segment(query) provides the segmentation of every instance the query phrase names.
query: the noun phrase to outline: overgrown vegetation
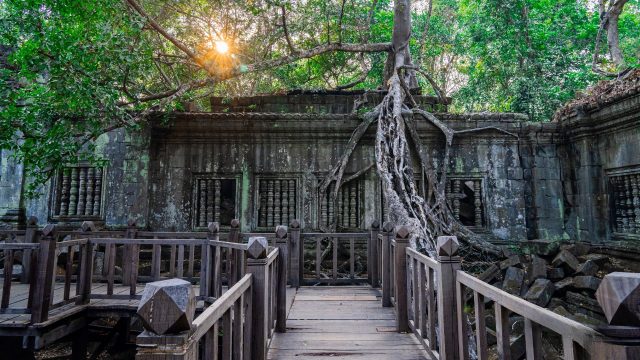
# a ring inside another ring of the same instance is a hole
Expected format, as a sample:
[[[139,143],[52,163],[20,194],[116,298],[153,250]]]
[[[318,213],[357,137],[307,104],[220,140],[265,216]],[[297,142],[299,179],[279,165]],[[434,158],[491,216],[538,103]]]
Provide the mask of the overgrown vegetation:
[[[454,220],[444,198],[445,171],[438,170],[437,164],[447,164],[453,137],[460,135],[432,114],[416,107],[409,90],[418,87],[437,96],[453,96],[455,109],[470,111],[488,110],[525,112],[535,121],[549,120],[555,108],[594,81],[638,64],[638,0],[600,0],[599,4],[583,0],[538,1],[530,0],[429,0],[412,2],[408,0],[310,0],[302,2],[281,0],[231,1],[98,0],[89,3],[70,0],[42,1],[6,0],[0,3],[0,45],[4,46],[0,80],[0,148],[10,150],[24,165],[30,180],[26,193],[32,192],[57,169],[81,159],[93,159],[93,143],[100,134],[117,128],[143,126],[149,111],[179,109],[182,100],[205,103],[210,94],[229,96],[282,91],[295,88],[380,89],[388,91],[380,104],[362,115],[363,120],[348,144],[346,153],[320,185],[322,191],[331,193],[332,202],[343,180],[343,170],[366,128],[376,123],[376,168],[384,184],[386,198],[396,222],[408,225],[426,251],[433,253],[435,235],[456,233],[470,245],[490,251],[494,249]],[[433,123],[443,134],[444,159],[433,160],[422,150],[413,119]],[[421,198],[415,188],[410,154],[418,154],[425,171],[429,197]],[[604,32],[608,46],[601,46]]]

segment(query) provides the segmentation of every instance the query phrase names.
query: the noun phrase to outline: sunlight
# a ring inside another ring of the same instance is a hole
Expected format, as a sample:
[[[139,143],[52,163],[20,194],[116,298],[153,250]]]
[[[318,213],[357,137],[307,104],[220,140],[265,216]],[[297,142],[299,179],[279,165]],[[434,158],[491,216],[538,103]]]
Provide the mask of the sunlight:
[[[222,54],[226,54],[227,53],[229,49],[229,45],[224,41],[223,40],[219,40],[214,42],[216,51]]]

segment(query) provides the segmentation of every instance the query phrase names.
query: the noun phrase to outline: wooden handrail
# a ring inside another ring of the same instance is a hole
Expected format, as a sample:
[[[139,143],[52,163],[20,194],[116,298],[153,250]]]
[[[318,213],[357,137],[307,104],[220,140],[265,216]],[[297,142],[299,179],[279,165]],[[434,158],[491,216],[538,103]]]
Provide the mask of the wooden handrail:
[[[458,282],[473,291],[483,295],[484,297],[492,300],[497,304],[563,336],[569,337],[589,352],[594,339],[602,336],[594,329],[542,307],[515,296],[484,282],[477,278],[459,269],[456,277]]]
[[[197,341],[204,336],[215,323],[222,318],[225,312],[229,310],[251,286],[252,282],[252,274],[247,274],[212,304],[203,311],[192,323],[193,328],[191,338],[192,341]]]

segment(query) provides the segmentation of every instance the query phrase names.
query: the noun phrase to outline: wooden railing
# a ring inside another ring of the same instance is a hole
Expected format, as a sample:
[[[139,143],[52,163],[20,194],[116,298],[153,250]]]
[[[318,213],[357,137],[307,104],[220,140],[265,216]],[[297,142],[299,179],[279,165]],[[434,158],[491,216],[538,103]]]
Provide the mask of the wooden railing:
[[[274,332],[286,332],[286,295],[279,284],[286,284],[286,259],[280,252],[281,247],[268,247],[266,237],[252,237],[247,246],[247,273],[237,282],[209,306],[192,322],[190,331],[176,334],[155,334],[149,331],[143,332],[137,339],[138,348],[136,359],[143,360],[170,359],[218,359],[221,340],[222,359],[251,359],[262,360],[266,359],[268,347]],[[275,242],[282,247],[284,242]],[[220,329],[223,335],[218,337]],[[285,238],[279,235],[278,239]]]
[[[432,258],[418,252],[409,246],[410,233],[406,227],[397,227],[392,232],[390,224],[386,224],[378,238],[379,255],[383,257],[378,261],[383,295],[383,306],[395,306],[398,332],[413,332],[422,344],[428,355],[433,359],[488,359],[489,350],[485,320],[487,308],[493,306],[495,312],[497,345],[496,349],[499,359],[513,359],[520,354],[511,354],[509,313],[516,313],[524,318],[524,336],[527,359],[542,359],[542,334],[551,332],[562,338],[562,359],[599,359],[613,356],[622,359],[630,359],[640,355],[640,342],[630,343],[626,339],[610,338],[592,328],[505,292],[461,270],[461,259],[457,255],[458,243],[455,237],[438,237],[437,259]],[[624,332],[638,334],[640,328],[625,328]],[[472,307],[474,322],[469,322],[468,311]],[[470,339],[474,340],[476,346],[470,346]]]

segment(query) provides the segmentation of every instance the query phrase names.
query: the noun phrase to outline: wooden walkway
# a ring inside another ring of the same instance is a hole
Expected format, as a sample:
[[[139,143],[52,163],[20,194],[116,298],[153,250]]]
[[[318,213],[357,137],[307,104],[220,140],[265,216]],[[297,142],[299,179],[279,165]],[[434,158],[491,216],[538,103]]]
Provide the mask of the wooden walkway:
[[[286,333],[276,333],[270,345],[268,359],[276,360],[297,359],[351,359],[384,360],[388,359],[409,360],[428,359],[423,347],[413,334],[397,333],[394,309],[382,307],[380,290],[365,286],[323,287],[301,287],[296,293],[290,292],[286,295],[294,294],[288,313]]]

